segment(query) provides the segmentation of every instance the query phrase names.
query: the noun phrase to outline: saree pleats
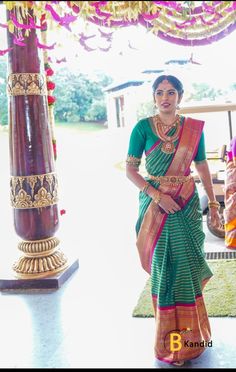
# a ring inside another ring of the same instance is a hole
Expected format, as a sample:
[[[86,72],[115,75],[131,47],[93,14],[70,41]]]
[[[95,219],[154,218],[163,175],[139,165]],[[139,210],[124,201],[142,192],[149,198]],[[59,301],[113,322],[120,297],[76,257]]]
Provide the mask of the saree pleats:
[[[212,275],[211,271],[204,257],[204,243],[205,235],[202,228],[202,213],[195,183],[191,180],[180,186],[173,185],[168,187],[147,179],[154,187],[170,195],[174,198],[177,196],[182,198],[181,210],[173,214],[167,214],[156,205],[148,195],[140,192],[140,203],[139,218],[136,225],[137,239],[137,244],[143,268],[151,274],[151,288],[156,322],[155,357],[168,363],[191,359],[200,355],[204,350],[202,343],[208,342],[211,336],[210,327],[202,293],[204,286]],[[161,152],[159,144],[146,156],[146,168],[148,173],[155,176],[162,175],[174,174],[175,162],[179,168],[177,175],[188,175],[190,171],[191,158],[190,154],[186,154],[186,143],[187,137],[185,132],[183,147],[179,140],[179,153],[177,157]],[[176,332],[181,335],[181,350],[175,351],[170,346],[170,332]],[[186,340],[191,343],[195,343],[193,347],[183,346]],[[182,163],[180,153],[185,154]],[[192,145],[192,156],[195,150]],[[180,333],[187,329],[188,333]]]
[[[172,215],[169,214],[153,255],[151,276],[152,286],[152,293],[156,318],[157,331],[156,335],[155,352],[157,358],[169,362],[181,360],[188,360],[198,356],[204,351],[204,347],[200,346],[192,347],[183,347],[177,352],[172,352],[169,346],[168,334],[177,330],[178,333],[185,329],[192,329],[185,335],[181,335],[181,341],[183,346],[185,340],[195,343],[206,342],[210,340],[210,327],[202,293],[203,286],[212,275],[212,273],[204,258],[203,245],[205,237],[201,227],[202,223],[201,216],[202,215],[197,194],[196,193],[189,203],[187,207]]]

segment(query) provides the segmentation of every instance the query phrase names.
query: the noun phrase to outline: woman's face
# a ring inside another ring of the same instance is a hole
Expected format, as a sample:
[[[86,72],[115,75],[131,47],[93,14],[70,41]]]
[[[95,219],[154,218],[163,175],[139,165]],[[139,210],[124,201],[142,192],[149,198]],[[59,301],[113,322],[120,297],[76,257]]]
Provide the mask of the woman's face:
[[[155,101],[156,105],[159,110],[159,112],[168,113],[174,113],[176,110],[177,105],[180,103],[182,97],[180,96],[179,96],[178,92],[171,83],[166,80],[163,80],[157,87],[154,96]]]

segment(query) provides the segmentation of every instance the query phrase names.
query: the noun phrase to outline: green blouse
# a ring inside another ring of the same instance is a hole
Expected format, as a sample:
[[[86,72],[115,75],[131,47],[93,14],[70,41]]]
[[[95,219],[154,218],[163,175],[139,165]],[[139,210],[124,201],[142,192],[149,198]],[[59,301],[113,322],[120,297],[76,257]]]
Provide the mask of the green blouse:
[[[146,118],[139,121],[135,126],[132,131],[130,138],[128,152],[128,156],[133,156],[137,158],[141,158],[144,151],[146,152],[160,139],[154,132],[151,126],[149,119]],[[196,162],[200,162],[206,159],[205,143],[203,131],[199,143],[197,152],[195,157],[193,160]],[[184,116],[182,117],[181,124],[182,125]]]

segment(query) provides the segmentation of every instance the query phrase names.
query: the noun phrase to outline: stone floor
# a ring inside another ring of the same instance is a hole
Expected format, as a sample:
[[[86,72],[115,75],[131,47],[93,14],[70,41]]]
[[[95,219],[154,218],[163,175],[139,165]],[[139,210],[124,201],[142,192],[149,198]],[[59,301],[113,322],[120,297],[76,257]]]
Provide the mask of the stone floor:
[[[137,217],[137,193],[133,186],[125,177],[122,164],[122,156],[126,155],[127,137],[121,132],[106,133],[106,142],[103,133],[93,134],[88,139],[85,135],[78,137],[71,132],[59,133],[57,170],[59,178],[60,196],[59,209],[65,209],[66,213],[61,218],[60,228],[57,235],[61,241],[61,248],[68,257],[78,257],[80,267],[61,288],[55,291],[0,292],[0,328],[1,332],[0,345],[0,368],[177,368],[161,363],[154,363],[153,349],[155,325],[153,319],[132,318],[132,311],[147,279],[146,273],[141,269],[135,245],[134,225]],[[210,318],[213,346],[199,358],[188,363],[187,368],[236,368],[236,342],[235,338],[236,318],[224,318]],[[16,246],[19,240],[14,231],[11,210],[8,199],[8,183],[7,134],[0,132],[0,157],[3,161],[0,184],[2,200],[0,274],[3,268],[10,267],[18,254]],[[208,231],[204,221],[204,228],[206,235],[206,250],[216,251],[225,249],[223,240],[215,237]]]

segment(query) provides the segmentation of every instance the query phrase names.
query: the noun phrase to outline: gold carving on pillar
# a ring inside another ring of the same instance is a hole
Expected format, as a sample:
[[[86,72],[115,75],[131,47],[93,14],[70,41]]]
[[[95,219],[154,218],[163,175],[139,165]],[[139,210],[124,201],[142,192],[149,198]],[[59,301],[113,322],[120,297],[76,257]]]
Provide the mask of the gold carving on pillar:
[[[45,75],[38,73],[13,73],[8,76],[7,92],[9,96],[30,95],[47,95],[46,79]]]
[[[61,251],[56,249],[59,243],[59,239],[55,237],[50,237],[50,238],[41,240],[31,241],[23,241],[19,243],[18,247],[25,255],[19,259],[18,262],[13,265],[13,268],[16,273],[17,277],[22,278],[39,278],[51,276],[63,270],[68,266],[67,259]]]
[[[40,208],[50,206],[55,204],[58,202],[58,198],[57,194],[58,184],[57,177],[55,173],[47,173],[47,174],[27,176],[12,176],[10,182],[10,190],[11,204],[13,208],[19,209]]]

